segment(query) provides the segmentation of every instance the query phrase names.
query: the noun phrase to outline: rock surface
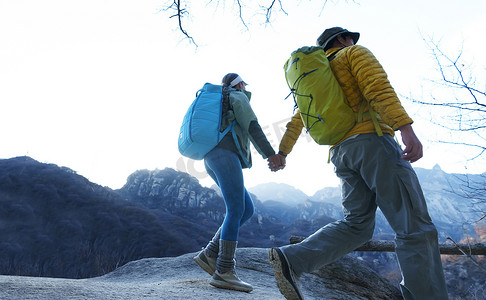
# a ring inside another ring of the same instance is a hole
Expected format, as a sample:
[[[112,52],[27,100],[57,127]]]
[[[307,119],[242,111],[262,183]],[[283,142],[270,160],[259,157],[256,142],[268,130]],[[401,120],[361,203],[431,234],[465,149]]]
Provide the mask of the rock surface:
[[[254,289],[251,293],[247,293],[218,289],[209,285],[209,275],[201,269],[193,262],[192,257],[197,253],[190,253],[178,257],[158,258],[149,258],[131,262],[104,276],[87,279],[68,279],[10,276],[0,276],[0,299],[158,299],[285,299],[279,292],[274,279],[273,272],[267,260],[267,249],[259,248],[238,248],[237,253],[237,273],[241,279],[252,284]],[[307,274],[301,278],[305,299],[340,299],[344,300],[373,299],[401,299],[398,289],[392,285],[355,259],[346,257],[313,274]]]

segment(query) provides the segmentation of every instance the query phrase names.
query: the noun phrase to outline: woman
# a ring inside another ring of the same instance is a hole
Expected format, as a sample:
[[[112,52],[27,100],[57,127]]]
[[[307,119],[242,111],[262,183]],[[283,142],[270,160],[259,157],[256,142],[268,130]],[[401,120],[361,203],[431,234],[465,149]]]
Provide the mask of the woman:
[[[208,244],[194,259],[197,264],[212,276],[210,284],[216,287],[241,291],[249,292],[253,289],[251,285],[240,280],[235,273],[235,262],[234,258],[237,244],[239,229],[253,215],[254,209],[252,200],[244,185],[242,168],[251,168],[250,137],[254,146],[263,157],[268,159],[269,164],[279,165],[279,159],[264,134],[250,105],[251,92],[246,91],[246,84],[238,74],[230,73],[223,77],[222,83],[223,89],[223,106],[221,131],[223,131],[235,121],[234,132],[230,131],[221,141],[218,145],[204,157],[205,169],[221,190],[226,206],[226,215],[222,225]]]

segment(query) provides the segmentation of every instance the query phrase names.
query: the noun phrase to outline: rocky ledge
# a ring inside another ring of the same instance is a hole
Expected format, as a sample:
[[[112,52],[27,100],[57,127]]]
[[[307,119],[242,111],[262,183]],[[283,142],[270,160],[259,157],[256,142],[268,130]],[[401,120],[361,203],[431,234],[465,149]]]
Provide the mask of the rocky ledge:
[[[131,262],[103,276],[89,279],[68,279],[15,276],[0,276],[0,299],[159,299],[273,299],[285,299],[279,292],[274,279],[272,270],[267,259],[268,249],[258,248],[239,248],[237,252],[237,272],[240,278],[252,284],[255,289],[250,293],[245,293],[215,288],[208,284],[210,277],[193,262],[192,257],[197,253],[190,253],[178,257],[156,258],[149,258]],[[345,257],[313,274],[304,275],[301,279],[305,299],[361,300],[366,299],[402,299],[399,290],[366,266],[358,260],[349,257]]]

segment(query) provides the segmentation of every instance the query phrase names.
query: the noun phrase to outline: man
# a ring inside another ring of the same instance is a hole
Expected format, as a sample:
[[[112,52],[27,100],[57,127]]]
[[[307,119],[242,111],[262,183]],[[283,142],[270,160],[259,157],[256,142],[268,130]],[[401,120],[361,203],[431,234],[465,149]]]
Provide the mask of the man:
[[[384,136],[378,136],[372,120],[365,120],[355,125],[343,139],[331,148],[331,159],[342,185],[342,200],[344,219],[327,225],[298,244],[271,249],[268,254],[281,293],[288,299],[303,299],[298,280],[300,275],[320,268],[340,258],[371,239],[374,230],[376,209],[379,207],[395,232],[396,251],[402,275],[401,290],[405,299],[426,300],[448,298],[439,252],[437,231],[429,216],[423,194],[417,177],[410,163],[417,161],[423,154],[422,145],[412,129],[412,120],[406,113],[379,62],[369,50],[356,44],[360,34],[338,27],[334,27],[325,30],[317,40],[317,44],[325,49],[327,57],[339,50],[330,64],[336,78],[343,89],[350,106],[356,113],[359,109],[362,101],[366,101],[379,116],[379,124]],[[285,157],[290,153],[304,126],[298,110],[289,123],[279,147],[281,165],[269,164],[273,172],[285,166]],[[403,152],[393,137],[396,130],[400,131],[405,148]]]

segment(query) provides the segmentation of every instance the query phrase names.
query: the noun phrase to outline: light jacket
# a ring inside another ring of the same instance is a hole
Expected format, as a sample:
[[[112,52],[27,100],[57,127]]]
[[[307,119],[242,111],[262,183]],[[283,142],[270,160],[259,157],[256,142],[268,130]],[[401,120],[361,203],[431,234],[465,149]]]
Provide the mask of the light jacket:
[[[230,109],[223,113],[221,127],[221,131],[223,131],[236,119],[236,123],[234,127],[235,131],[241,151],[241,153],[236,149],[232,133],[230,132],[224,137],[218,146],[234,151],[239,155],[243,168],[250,168],[252,165],[252,160],[250,148],[250,143],[252,143],[257,151],[265,158],[274,153],[265,137],[264,141],[270,149],[272,153],[264,153],[266,147],[261,147],[262,145],[255,141],[250,133],[250,124],[255,121],[258,125],[257,117],[250,105],[251,92],[239,89],[229,88],[229,105]]]
[[[413,121],[408,115],[402,105],[389,81],[386,73],[381,65],[372,53],[365,47],[358,45],[353,45],[340,50],[330,64],[332,70],[343,90],[349,105],[355,112],[359,111],[362,101],[367,101],[379,116],[379,124],[384,134],[389,134],[394,136],[394,131],[404,125],[413,123]],[[279,147],[280,151],[286,154],[290,153],[304,126],[298,109],[287,125],[287,129],[283,137]],[[371,119],[367,119],[360,123],[357,123],[336,145],[352,135],[377,132]],[[332,48],[326,51],[327,57],[341,48]]]

